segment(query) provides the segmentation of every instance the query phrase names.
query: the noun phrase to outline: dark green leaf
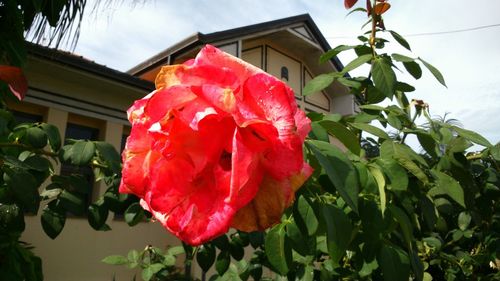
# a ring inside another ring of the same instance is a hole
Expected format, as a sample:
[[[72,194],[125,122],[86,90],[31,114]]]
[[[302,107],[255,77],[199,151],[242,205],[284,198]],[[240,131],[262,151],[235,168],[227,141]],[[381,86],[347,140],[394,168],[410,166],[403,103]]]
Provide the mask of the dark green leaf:
[[[395,53],[391,55],[394,60],[401,62],[412,62],[416,59],[410,57]]]
[[[378,89],[387,97],[392,99],[394,93],[394,89],[396,81],[396,76],[390,64],[385,58],[378,57],[373,60],[372,65],[371,71],[374,83],[377,89]]]
[[[328,120],[324,120],[319,122],[320,125],[326,129],[329,134],[333,136],[341,142],[347,148],[356,155],[360,155],[360,149],[359,140],[355,134],[349,130],[343,125],[339,123]]]
[[[334,80],[338,75],[337,73],[330,73],[328,74],[322,74],[317,76],[306,84],[303,90],[303,96],[307,96],[311,94],[319,92],[326,88],[331,84],[332,84]]]
[[[365,54],[367,55],[362,55],[350,62],[342,69],[342,73],[346,73],[353,70],[366,63],[371,61],[372,59],[372,54]]]
[[[60,194],[59,199],[60,203],[61,207],[62,207],[68,211],[76,215],[81,215],[83,214],[86,207],[85,206],[85,202],[81,195],[79,195],[65,190]]]
[[[468,130],[455,126],[451,126],[452,129],[457,132],[460,136],[469,140],[477,144],[487,147],[492,147],[493,145],[485,138],[479,134],[473,131]]]
[[[409,280],[410,266],[409,258],[407,254],[401,250],[388,245],[383,245],[380,251],[378,259],[377,259],[382,270],[383,275],[385,280],[400,280],[402,281]]]
[[[416,79],[420,79],[422,75],[422,71],[421,68],[417,62],[413,61],[414,62],[404,62],[403,64],[406,70]]]
[[[398,207],[394,205],[389,205],[388,209],[399,224],[402,230],[404,239],[405,239],[408,248],[411,249],[411,245],[413,241],[413,230],[412,225],[410,220],[404,211]]]
[[[94,143],[90,141],[79,141],[74,144],[72,148],[71,161],[72,164],[81,166],[84,165],[88,165],[93,156],[94,156],[96,147]]]
[[[108,210],[102,203],[101,205],[95,204],[91,204],[88,208],[88,221],[90,226],[96,230],[98,230],[102,228],[102,227],[105,223],[108,216]]]
[[[438,69],[424,60],[420,58],[419,59],[424,65],[443,86],[447,87],[443,76],[439,71]]]
[[[137,224],[143,220],[145,215],[144,210],[137,201],[128,207],[125,212],[124,215],[125,220],[129,226],[133,226]]]
[[[398,91],[404,92],[406,93],[415,91],[415,88],[407,83],[397,81],[395,88]]]
[[[45,132],[48,138],[48,141],[50,146],[53,151],[57,151],[60,149],[61,145],[61,139],[59,131],[57,127],[51,124],[48,124],[45,123],[41,124],[41,127]]]
[[[265,250],[268,260],[272,266],[276,269],[278,273],[282,275],[286,275],[290,269],[292,256],[291,248],[287,244],[285,232],[285,224],[279,224],[275,226],[267,233],[265,241]]]
[[[411,51],[410,45],[409,44],[401,35],[394,31],[389,31],[395,40],[401,45],[407,49]]]
[[[47,139],[48,141],[47,135],[43,130],[38,127],[32,127],[28,129],[27,130],[26,136],[28,141],[33,147],[37,148],[41,148],[45,147],[46,144],[47,146]]]
[[[198,251],[196,258],[198,264],[204,272],[207,272],[214,263],[215,261],[216,253],[214,247],[209,244],[205,244],[207,245],[201,245]]]
[[[408,182],[409,182],[407,173],[396,161],[382,158],[377,161],[377,162],[383,169],[386,175],[389,178],[390,182],[388,186],[389,189],[398,191],[402,191],[406,190],[408,186]]]
[[[232,239],[230,242],[230,253],[233,258],[238,261],[240,261],[244,256],[244,249],[242,244],[240,243],[241,241],[237,242],[239,241],[236,239]]]
[[[101,260],[103,262],[107,264],[114,265],[121,265],[126,264],[128,263],[128,259],[126,257],[119,255],[110,255]]]
[[[340,45],[328,51],[322,55],[320,57],[319,62],[322,63],[323,63],[331,59],[336,56],[340,53],[344,51],[352,49],[358,46],[352,46]]]
[[[23,169],[15,168],[9,168],[5,166],[3,168],[4,172],[3,179],[13,194],[17,202],[19,202],[23,209],[27,211],[35,214],[38,210],[40,202],[40,197],[38,191],[38,187],[36,179],[34,178],[32,174]]]
[[[341,150],[329,143],[318,141],[310,140],[305,144],[310,148],[330,179],[341,196],[352,209],[356,212],[358,212],[358,197],[359,185],[357,172],[352,163]]]
[[[318,227],[318,221],[315,214],[313,209],[309,203],[304,197],[305,196],[300,196],[297,201],[297,210],[301,220],[304,224],[307,230],[307,234],[311,236],[315,234]]]
[[[47,205],[44,209],[41,216],[41,221],[42,227],[44,231],[51,239],[55,239],[60,233],[64,227],[66,218],[66,213],[62,210],[55,205],[57,204],[51,202],[51,204]]]
[[[215,268],[218,274],[221,276],[226,272],[229,267],[230,263],[230,256],[228,251],[221,251],[217,257],[215,265]]]
[[[331,258],[334,263],[338,263],[344,255],[349,245],[352,230],[352,226],[348,217],[342,210],[337,207],[333,205],[322,205],[322,213],[326,224],[327,244],[328,252]]]
[[[121,158],[114,146],[108,143],[99,141],[96,141],[95,144],[100,157],[107,163],[112,167],[110,167],[115,173],[119,173],[121,168],[120,166],[121,160]]]
[[[442,172],[432,170],[431,172],[436,179],[436,186],[442,191],[463,207],[465,207],[464,195],[464,191],[460,185],[455,179],[448,175]]]

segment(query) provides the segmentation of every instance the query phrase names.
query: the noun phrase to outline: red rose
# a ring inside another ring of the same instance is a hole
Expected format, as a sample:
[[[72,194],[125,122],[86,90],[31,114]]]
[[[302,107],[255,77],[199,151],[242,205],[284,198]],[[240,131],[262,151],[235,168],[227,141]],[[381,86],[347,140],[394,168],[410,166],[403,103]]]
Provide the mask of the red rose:
[[[170,231],[182,240],[192,245],[201,244],[227,232],[230,226],[245,231],[262,230],[278,222],[285,208],[293,202],[295,192],[313,171],[304,161],[302,149],[304,140],[310,129],[310,121],[297,106],[292,90],[280,80],[241,60],[225,53],[207,44],[194,59],[180,65],[164,66],[156,78],[156,90],[133,105],[128,111],[128,117],[133,126],[122,156],[124,162],[120,192],[135,194],[141,198],[141,205],[147,210]]]

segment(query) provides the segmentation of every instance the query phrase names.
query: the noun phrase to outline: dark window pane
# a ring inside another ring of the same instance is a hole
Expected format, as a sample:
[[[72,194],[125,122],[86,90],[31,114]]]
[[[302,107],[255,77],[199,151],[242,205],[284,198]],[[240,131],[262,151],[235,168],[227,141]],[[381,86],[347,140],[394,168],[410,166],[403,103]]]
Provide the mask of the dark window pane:
[[[85,126],[71,123],[68,123],[66,129],[65,135],[65,139],[75,139],[90,140],[94,140],[92,141],[98,140],[99,133],[99,129]]]
[[[24,123],[31,123],[42,122],[43,120],[43,116],[34,114],[17,111],[12,111],[15,120],[17,124]]]

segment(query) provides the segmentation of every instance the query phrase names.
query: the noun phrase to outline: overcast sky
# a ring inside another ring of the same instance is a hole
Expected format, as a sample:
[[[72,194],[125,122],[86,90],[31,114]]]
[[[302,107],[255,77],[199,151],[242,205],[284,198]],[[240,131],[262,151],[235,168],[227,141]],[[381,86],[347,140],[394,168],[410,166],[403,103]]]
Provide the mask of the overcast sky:
[[[134,7],[124,0],[122,5],[111,5],[84,19],[79,42],[75,52],[96,62],[118,70],[125,71],[195,32],[209,33],[301,14],[308,12],[332,46],[357,43],[355,37],[361,34],[360,27],[366,20],[366,16],[360,13],[346,17],[347,12],[343,6],[343,0],[238,0],[150,0]],[[459,119],[466,128],[477,131],[494,143],[500,141],[500,26],[472,31],[441,35],[407,36],[415,56],[420,56],[438,68],[444,75],[448,88],[440,86],[430,73],[425,71],[422,79],[415,81],[405,76],[397,75],[416,87],[417,91],[410,94],[410,98],[423,99],[431,105],[431,115],[442,115],[448,112],[450,117]],[[478,0],[474,1],[456,0],[421,0],[417,1],[388,1],[394,5],[385,15],[386,26],[404,35],[457,30],[487,25],[500,24],[500,0]],[[339,57],[345,65],[353,58],[353,54],[347,53]],[[388,50],[409,54],[395,44]]]

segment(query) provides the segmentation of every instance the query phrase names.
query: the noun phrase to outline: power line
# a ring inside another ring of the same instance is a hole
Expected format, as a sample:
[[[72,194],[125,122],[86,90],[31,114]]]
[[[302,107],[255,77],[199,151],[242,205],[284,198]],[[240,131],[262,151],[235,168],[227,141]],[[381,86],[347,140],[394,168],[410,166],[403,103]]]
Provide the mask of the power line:
[[[437,32],[432,32],[418,33],[402,35],[405,37],[429,36],[436,35],[442,35],[447,34],[458,33],[474,31],[484,29],[492,28],[496,27],[500,27],[500,23],[496,24],[486,25],[474,27],[462,29],[453,30]],[[352,38],[352,36],[351,36],[330,36],[325,38],[329,39],[350,38]]]

